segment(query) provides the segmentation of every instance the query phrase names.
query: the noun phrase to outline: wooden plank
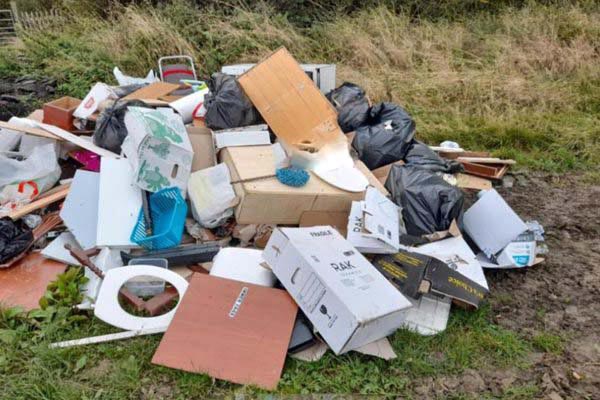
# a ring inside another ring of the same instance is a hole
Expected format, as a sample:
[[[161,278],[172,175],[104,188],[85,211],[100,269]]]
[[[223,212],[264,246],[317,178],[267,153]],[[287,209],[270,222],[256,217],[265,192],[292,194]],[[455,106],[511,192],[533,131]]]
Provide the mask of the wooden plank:
[[[483,164],[497,164],[512,165],[516,164],[516,161],[511,159],[504,159],[488,157],[464,157],[462,156],[457,158],[458,161],[464,161],[472,163]]]
[[[57,136],[42,129],[17,126],[13,124],[7,123],[9,122],[0,121],[0,128],[7,129],[18,132],[35,136],[41,137],[58,140],[59,142],[65,140]]]
[[[508,165],[491,164],[485,165],[461,161],[466,173],[490,179],[501,179],[504,175],[508,169]]]
[[[51,204],[57,201],[64,199],[67,195],[70,189],[71,188],[67,187],[62,190],[57,192],[53,194],[37,200],[18,209],[12,212],[8,215],[11,219],[16,220],[28,214],[38,210]]]
[[[312,149],[317,151],[327,144],[339,141],[344,142],[345,138],[337,122],[337,112],[315,85],[313,81],[306,75],[297,62],[285,48],[281,48],[242,75],[238,79],[239,84],[274,132],[276,136],[289,145],[304,149]]]
[[[441,157],[449,159],[456,159],[459,157],[489,157],[490,153],[489,152],[479,151],[467,151],[457,152],[445,151],[441,151],[437,153]]]
[[[130,94],[124,97],[125,100],[131,100],[135,99],[140,100],[156,100],[163,96],[165,96],[179,88],[179,85],[165,82],[155,82],[147,86],[137,90]]]

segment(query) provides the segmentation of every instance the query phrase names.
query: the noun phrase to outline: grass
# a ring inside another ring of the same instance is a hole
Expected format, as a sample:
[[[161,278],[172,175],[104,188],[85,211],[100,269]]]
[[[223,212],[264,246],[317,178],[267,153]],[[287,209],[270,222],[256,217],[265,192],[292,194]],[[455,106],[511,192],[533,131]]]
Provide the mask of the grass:
[[[32,328],[32,317],[5,311],[0,320],[0,373],[3,377],[0,386],[0,397],[10,399],[46,398],[53,399],[200,398],[209,398],[243,394],[252,398],[268,394],[260,389],[235,385],[221,381],[214,382],[205,375],[192,374],[153,365],[149,362],[160,340],[159,336],[143,337],[117,342],[54,350],[47,347],[50,342],[113,332],[116,330],[92,318],[82,320],[81,315],[67,325],[58,326],[56,321],[46,321],[38,328]],[[414,381],[424,378],[458,374],[467,369],[515,366],[525,368],[524,356],[531,348],[531,343],[513,333],[491,324],[489,320],[490,309],[485,307],[473,313],[455,309],[445,332],[433,337],[423,337],[406,330],[400,330],[392,338],[392,344],[399,357],[392,361],[385,361],[354,353],[338,356],[328,353],[319,362],[309,363],[288,359],[277,391],[277,395],[320,393],[354,393],[368,395],[411,395]]]
[[[22,44],[8,56],[0,58],[0,74],[34,73],[55,76],[59,81],[59,93],[83,97],[96,80],[114,83],[110,72],[115,64],[129,74],[140,75],[155,67],[158,57],[170,54],[189,54],[193,56],[202,75],[207,76],[227,63],[257,61],[279,46],[285,46],[300,60],[307,62],[334,62],[338,68],[338,82],[352,81],[364,87],[373,101],[393,101],[404,105],[416,119],[418,138],[434,144],[451,139],[472,150],[488,150],[499,156],[515,158],[522,167],[558,172],[570,170],[598,170],[600,157],[600,57],[597,45],[600,41],[600,6],[593,2],[544,5],[532,2],[521,8],[499,7],[495,13],[482,12],[435,19],[417,18],[412,14],[394,11],[386,6],[373,6],[348,14],[329,14],[319,22],[306,26],[295,25],[286,14],[279,13],[264,2],[232,9],[225,6],[199,8],[187,0],[178,0],[154,7],[144,5],[114,6],[106,11],[108,17],[100,18],[89,12],[66,18],[42,31],[22,32]]]

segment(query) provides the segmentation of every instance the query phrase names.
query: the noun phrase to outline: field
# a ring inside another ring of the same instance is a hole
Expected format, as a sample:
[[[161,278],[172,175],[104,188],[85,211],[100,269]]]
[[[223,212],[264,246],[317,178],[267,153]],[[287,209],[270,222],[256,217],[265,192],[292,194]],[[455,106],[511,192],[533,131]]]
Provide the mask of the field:
[[[0,47],[0,80],[7,82],[26,75],[53,77],[57,80],[59,93],[83,97],[96,80],[114,84],[111,69],[116,65],[130,75],[145,75],[161,55],[192,54],[202,75],[207,77],[223,64],[256,61],[278,47],[285,46],[302,62],[330,62],[338,65],[338,83],[349,81],[362,85],[373,101],[394,101],[404,106],[417,121],[417,137],[433,145],[449,138],[469,150],[490,150],[496,155],[519,161],[514,187],[501,192],[523,219],[537,219],[546,227],[550,252],[547,262],[530,270],[487,274],[492,290],[488,303],[475,313],[454,309],[447,331],[432,338],[401,330],[391,338],[399,359],[389,362],[355,354],[336,357],[330,354],[316,364],[288,360],[276,395],[352,393],[390,397],[480,399],[599,398],[600,350],[598,345],[599,269],[600,119],[600,6],[595,2],[544,4],[532,2],[517,7],[505,6],[455,14],[419,14],[382,4],[346,12],[329,10],[323,18],[302,23],[265,3],[223,9],[217,5],[199,9],[182,0],[161,5],[130,5],[95,11],[87,1],[62,13],[63,17],[41,28],[23,31],[14,46]],[[56,287],[45,309],[28,315],[5,309],[0,316],[0,399],[176,399],[224,397],[251,398],[266,395],[258,389],[234,385],[149,364],[160,337],[150,337],[65,350],[48,350],[47,343],[116,331],[85,314],[72,313],[68,306],[76,300],[78,277],[73,272]],[[31,108],[42,100],[30,99]]]

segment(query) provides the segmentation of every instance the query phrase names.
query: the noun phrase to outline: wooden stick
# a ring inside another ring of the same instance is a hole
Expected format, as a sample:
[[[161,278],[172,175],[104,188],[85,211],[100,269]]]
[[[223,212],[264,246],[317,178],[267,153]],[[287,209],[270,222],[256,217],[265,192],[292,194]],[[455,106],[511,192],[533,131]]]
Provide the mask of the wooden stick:
[[[462,157],[462,156],[457,158],[458,161],[463,161],[472,163],[487,164],[499,164],[512,165],[516,164],[516,161],[511,159],[504,159],[489,157]]]
[[[62,190],[26,205],[12,212],[8,215],[11,219],[16,220],[34,211],[38,210],[55,202],[64,199],[67,195],[70,189],[71,188],[67,187]]]
[[[0,121],[0,128],[4,128],[22,133],[56,140],[61,141],[65,140],[51,133],[41,129],[17,126],[4,121]]]

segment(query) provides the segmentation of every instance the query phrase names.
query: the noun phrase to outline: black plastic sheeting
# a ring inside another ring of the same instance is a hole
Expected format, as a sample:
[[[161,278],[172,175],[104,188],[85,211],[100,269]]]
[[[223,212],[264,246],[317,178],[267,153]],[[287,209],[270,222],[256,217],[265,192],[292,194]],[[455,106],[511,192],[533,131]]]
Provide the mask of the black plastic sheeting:
[[[385,188],[389,191],[394,202],[402,207],[402,213],[408,235],[420,236],[449,229],[452,221],[459,218],[462,212],[464,200],[463,192],[458,188],[449,184],[441,177],[430,171],[413,166],[399,165],[393,165],[385,184]]]
[[[0,265],[19,255],[28,248],[28,247],[33,241],[33,236],[32,232],[25,224],[20,221],[14,222],[10,217],[0,218]]]
[[[95,130],[92,138],[95,145],[111,151],[117,154],[121,154],[121,146],[128,133],[124,121],[125,115],[129,106],[144,107],[148,107],[144,102],[137,100],[132,100],[128,101],[122,100],[118,100],[113,106],[108,108],[101,112],[97,120]]]
[[[454,160],[447,160],[442,158],[429,147],[425,144],[416,140],[414,140],[410,146],[404,158],[404,162],[408,165],[429,170],[433,172],[455,173],[463,171],[463,165]]]
[[[208,84],[210,91],[205,97],[204,102],[204,106],[207,111],[205,117],[206,124],[209,128],[217,130],[248,126],[263,123],[262,117],[244,93],[234,76],[220,73],[214,73]]]
[[[353,131],[366,124],[369,117],[370,106],[364,90],[359,86],[350,82],[346,82],[337,88],[329,92],[326,96],[328,100],[332,103],[338,112],[338,123],[343,132],[347,133]]]
[[[352,146],[357,152],[360,159],[368,168],[372,170],[403,159],[409,149],[414,137],[415,131],[415,123],[407,112],[401,107],[392,103],[380,103],[371,108],[369,114],[368,125],[356,129],[354,138],[352,142]]]

